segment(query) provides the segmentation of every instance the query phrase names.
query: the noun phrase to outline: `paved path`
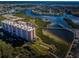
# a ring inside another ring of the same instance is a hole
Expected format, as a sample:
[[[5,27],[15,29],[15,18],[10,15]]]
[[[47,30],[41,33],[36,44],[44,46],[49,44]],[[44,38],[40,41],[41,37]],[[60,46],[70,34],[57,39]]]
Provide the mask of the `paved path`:
[[[70,57],[69,54],[70,52],[73,53],[71,50],[73,47],[73,45],[75,45],[74,43],[76,42],[76,46],[77,46],[77,44],[76,40],[78,40],[79,42],[79,29],[74,29],[74,39],[71,44],[69,49],[66,55],[66,57]],[[79,58],[79,51],[75,54],[78,55]],[[74,57],[73,55],[72,57]]]

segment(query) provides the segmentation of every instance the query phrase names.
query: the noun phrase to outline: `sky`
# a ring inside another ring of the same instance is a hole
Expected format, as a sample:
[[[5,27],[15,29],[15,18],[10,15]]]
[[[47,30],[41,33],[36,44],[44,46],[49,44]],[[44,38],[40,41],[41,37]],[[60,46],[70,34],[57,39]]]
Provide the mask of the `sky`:
[[[60,4],[69,5],[67,4],[74,5],[79,5],[79,1],[0,1],[0,3],[18,3],[19,4],[26,3],[30,4],[28,3],[35,4]]]

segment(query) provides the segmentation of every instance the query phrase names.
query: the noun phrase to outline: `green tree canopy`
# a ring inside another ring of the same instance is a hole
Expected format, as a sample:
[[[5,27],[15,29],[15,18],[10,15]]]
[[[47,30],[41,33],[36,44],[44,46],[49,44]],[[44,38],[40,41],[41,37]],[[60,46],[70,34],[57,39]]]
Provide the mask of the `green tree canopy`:
[[[9,44],[5,43],[4,41],[0,40],[0,57],[7,58],[5,57],[9,58],[7,57],[14,57],[12,56],[13,52],[13,47]]]

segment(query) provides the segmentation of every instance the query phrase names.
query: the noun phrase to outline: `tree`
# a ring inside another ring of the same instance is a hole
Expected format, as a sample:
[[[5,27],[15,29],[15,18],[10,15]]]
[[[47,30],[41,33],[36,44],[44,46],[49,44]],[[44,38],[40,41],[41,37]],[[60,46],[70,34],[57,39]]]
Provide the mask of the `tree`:
[[[0,40],[0,57],[2,58],[3,57],[4,58],[13,57],[12,54],[13,54],[13,50],[14,50],[12,46],[11,45],[4,42],[5,41]]]

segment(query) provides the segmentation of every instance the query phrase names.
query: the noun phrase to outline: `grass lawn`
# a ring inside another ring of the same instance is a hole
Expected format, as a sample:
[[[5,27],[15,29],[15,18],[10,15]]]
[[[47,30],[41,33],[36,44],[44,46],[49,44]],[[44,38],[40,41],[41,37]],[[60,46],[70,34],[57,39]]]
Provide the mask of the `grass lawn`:
[[[51,46],[47,44],[46,44],[43,42],[42,41],[40,38],[38,38],[35,43],[30,46],[31,48],[37,52],[37,54],[42,55],[47,55],[48,53],[49,48],[51,48]]]
[[[54,41],[58,43],[67,45],[69,44],[65,41],[61,39],[55,35],[50,33],[45,30],[43,30],[43,34],[47,36],[53,40]]]

